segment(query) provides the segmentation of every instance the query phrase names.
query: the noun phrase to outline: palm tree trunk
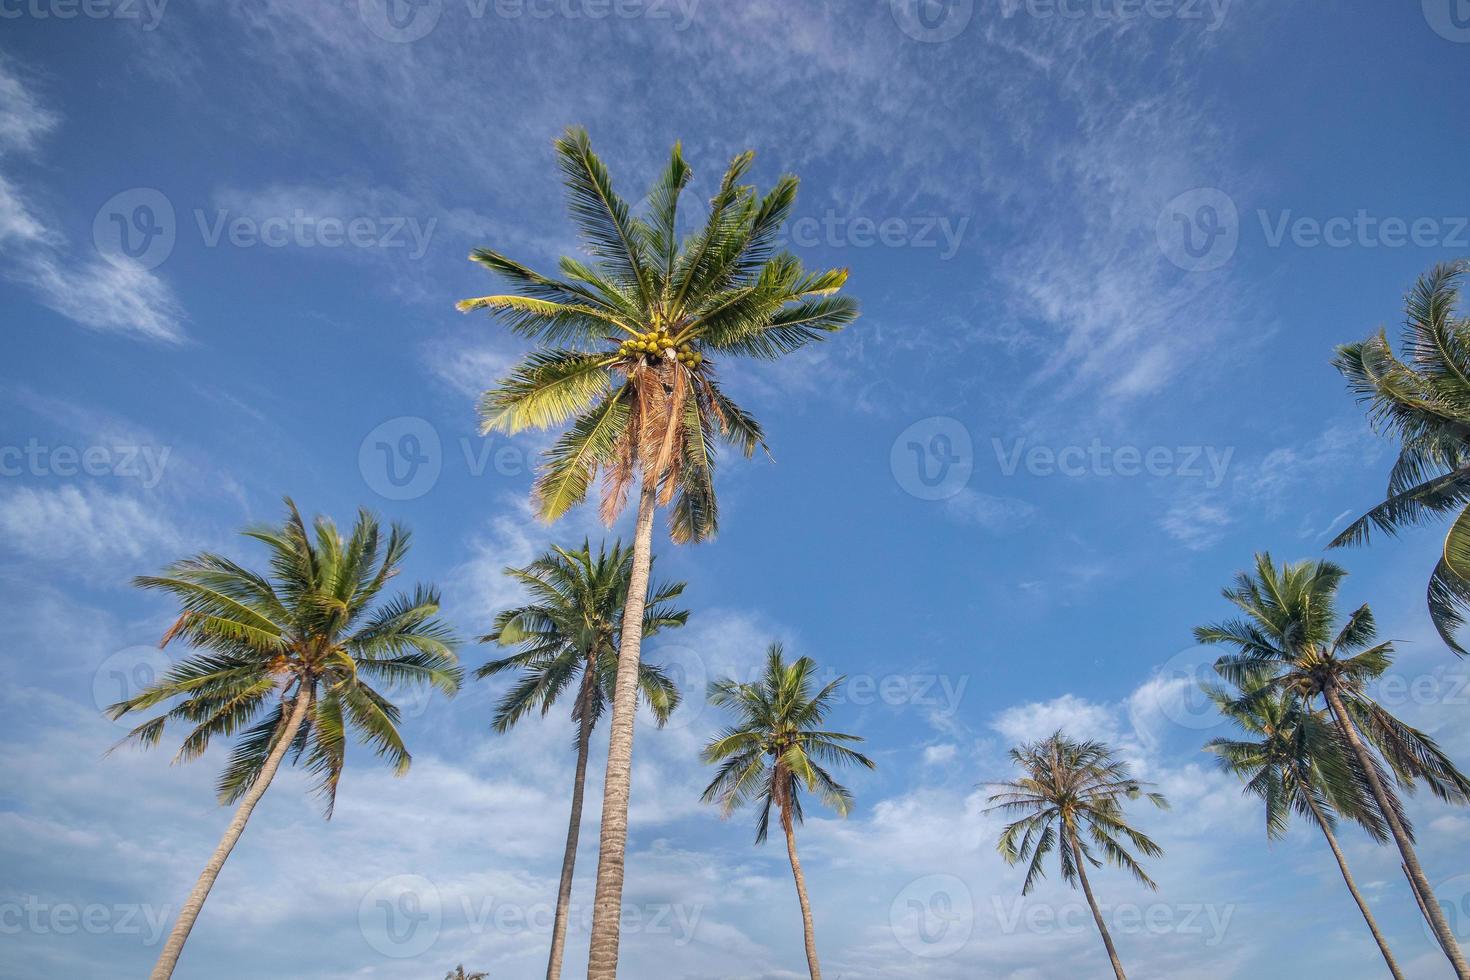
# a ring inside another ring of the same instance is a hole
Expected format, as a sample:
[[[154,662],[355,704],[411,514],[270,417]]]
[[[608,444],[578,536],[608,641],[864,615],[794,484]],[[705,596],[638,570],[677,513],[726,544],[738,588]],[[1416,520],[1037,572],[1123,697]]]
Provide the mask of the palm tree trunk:
[[[652,534],[657,501],[658,477],[645,474],[639,499],[630,578],[620,639],[619,658],[610,724],[609,745],[599,843],[599,856],[588,962],[588,980],[614,980],[617,968],[622,891],[624,878],[633,743],[643,619],[650,573]]]
[[[150,976],[150,980],[169,980],[174,971],[186,940],[222,867],[242,833],[254,808],[266,791],[304,720],[311,700],[310,688],[302,688],[297,695],[279,740],[268,756],[260,773],[241,800],[228,827],[184,904]]]
[[[1069,828],[1066,832],[1068,846],[1072,852],[1084,893],[1106,948],[1117,980],[1127,980],[1125,973],[1115,947],[1096,902],[1085,869],[1086,862]]]
[[[570,906],[574,869],[578,845],[591,733],[590,710],[594,664],[588,662],[584,672],[579,712],[578,750],[570,817],[556,909],[547,974],[547,980],[560,980]]]
[[[1316,801],[1307,793],[1306,798],[1318,825],[1322,831],[1336,859],[1347,887],[1360,910],[1383,956],[1392,976],[1397,980],[1404,980],[1388,945],[1380,931],[1364,898],[1358,890],[1336,838]]]
[[[1323,692],[1336,721],[1358,759],[1374,795],[1394,837],[1408,872],[1411,883],[1423,900],[1421,907],[1443,950],[1455,970],[1458,980],[1470,980],[1470,968],[1454,934],[1445,919],[1442,908],[1436,900],[1409,838],[1391,803],[1386,789],[1335,687],[1327,686]]]
[[[813,921],[803,873],[797,852],[793,824],[788,810],[783,806],[781,814],[781,821],[785,836],[788,855],[794,878],[799,900],[803,924],[806,956],[811,980],[821,980],[821,973],[815,943]]]

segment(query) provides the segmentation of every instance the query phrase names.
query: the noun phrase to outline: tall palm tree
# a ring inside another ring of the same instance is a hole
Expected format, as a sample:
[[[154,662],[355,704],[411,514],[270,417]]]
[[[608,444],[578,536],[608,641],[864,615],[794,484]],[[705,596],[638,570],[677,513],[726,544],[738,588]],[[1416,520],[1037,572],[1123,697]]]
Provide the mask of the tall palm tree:
[[[514,655],[485,664],[476,673],[481,678],[518,670],[521,680],[503,696],[494,717],[493,728],[503,733],[536,708],[545,716],[561,695],[576,683],[577,696],[572,708],[577,758],[570,815],[547,971],[547,980],[556,980],[561,974],[592,729],[616,687],[620,632],[632,569],[632,553],[616,541],[610,553],[602,546],[594,557],[586,541],[576,552],[555,547],[524,568],[508,568],[504,571],[528,591],[530,603],[499,612],[490,633],[481,641],[521,647]],[[684,591],[684,582],[654,586],[647,595],[643,617],[643,637],[686,624],[688,612],[668,605]],[[655,665],[639,663],[638,688],[660,727],[681,700],[674,683]]]
[[[1334,363],[1361,401],[1367,402],[1373,426],[1398,437],[1401,451],[1391,472],[1385,500],[1350,525],[1331,543],[1331,547],[1365,543],[1373,526],[1393,535],[1402,527],[1424,523],[1443,515],[1457,512],[1428,585],[1428,604],[1433,622],[1446,643],[1461,656],[1467,652],[1457,636],[1470,610],[1470,317],[1455,316],[1461,278],[1470,267],[1470,260],[1438,265],[1418,281],[1405,300],[1404,360],[1396,357],[1383,330],[1363,342],[1339,346]]]
[[[1266,670],[1271,678],[1259,691],[1288,690],[1309,705],[1322,697],[1344,742],[1349,748],[1396,843],[1420,905],[1460,980],[1470,980],[1470,968],[1420,865],[1407,824],[1400,818],[1393,791],[1375,763],[1374,748],[1407,792],[1420,780],[1439,798],[1458,803],[1470,802],[1470,782],[1427,735],[1401,722],[1372,699],[1365,686],[1388,670],[1394,660],[1391,642],[1375,643],[1376,628],[1370,608],[1362,604],[1338,630],[1335,599],[1345,571],[1331,562],[1310,560],[1276,566],[1268,553],[1257,554],[1254,574],[1242,572],[1222,594],[1245,613],[1245,617],[1195,629],[1198,642],[1233,646],[1238,652],[1218,659],[1216,670],[1237,685]]]
[[[717,531],[717,508],[713,480],[716,437],[729,441],[748,457],[765,442],[760,424],[729,398],[718,384],[717,356],[777,359],[844,327],[858,315],[855,302],[837,294],[847,279],[846,269],[807,273],[792,254],[777,251],[778,231],[793,207],[798,181],[787,174],[764,197],[742,182],[754,159],[750,151],[734,157],[717,189],[702,227],[681,240],[678,203],[692,175],[678,144],[648,197],[647,214],[635,214],[616,192],[585,131],[571,128],[555,144],[573,219],[592,264],[563,257],[557,278],[545,276],[491,249],[475,249],[470,258],[509,282],[515,292],[466,300],[457,305],[463,311],[487,309],[540,346],[481,400],[485,431],[568,426],[546,454],[533,491],[538,512],[550,521],[584,500],[597,473],[604,474],[602,515],[610,523],[624,507],[631,487],[639,484],[632,570],[613,702],[588,977],[609,980],[616,974],[641,632],[656,509],[669,504],[669,531],[676,542],[703,540]]]
[[[1121,801],[1143,797],[1159,808],[1168,809],[1166,798],[1132,777],[1128,764],[1116,759],[1108,746],[1096,741],[1076,742],[1059,731],[1046,739],[1012,748],[1009,755],[1024,774],[1020,780],[989,784],[1002,791],[989,797],[989,811],[1025,814],[1004,828],[997,848],[1009,864],[1030,861],[1021,894],[1028,894],[1038,878],[1044,876],[1043,859],[1055,849],[1064,880],[1076,886],[1079,881],[1107,950],[1117,980],[1126,980],[1125,973],[1090,886],[1085,866],[1102,867],[1092,848],[1098,848],[1109,862],[1130,872],[1135,879],[1156,890],[1156,885],[1119,838],[1123,838],[1146,857],[1160,857],[1163,850],[1150,838],[1126,823]]]
[[[821,980],[809,899],[795,841],[795,826],[803,821],[801,794],[803,787],[844,817],[852,805],[852,794],[823,766],[857,764],[873,770],[875,762],[848,746],[864,740],[858,736],[825,730],[823,726],[837,690],[845,678],[838,678],[815,692],[812,688],[817,666],[808,656],[785,664],[781,645],[774,644],[769,648],[763,677],[757,683],[740,683],[728,678],[710,684],[708,694],[709,704],[733,709],[739,716],[735,724],[712,739],[703,751],[704,762],[721,766],[703,794],[703,801],[719,803],[723,817],[752,800],[759,806],[756,843],[763,843],[767,837],[772,807],[777,809],[796,886],[803,923],[807,961],[811,980]]]
[[[174,702],[168,710],[136,727],[125,739],[149,748],[158,745],[170,720],[193,726],[178,750],[175,762],[201,757],[216,736],[235,737],[230,760],[216,783],[220,804],[238,803],[233,817],[180,912],[150,977],[165,980],[172,975],[186,940],[223,865],[288,752],[313,775],[330,818],[344,762],[348,729],[403,775],[411,759],[398,731],[399,710],[371,684],[430,685],[452,697],[461,681],[452,632],[438,620],[439,594],[425,585],[378,602],[386,583],[399,572],[409,545],[409,532],[394,524],[385,540],[376,517],[360,510],[350,537],[344,539],[330,520],[318,516],[310,532],[289,497],[284,524],[250,527],[241,533],[267,545],[271,572],[261,575],[217,554],[204,553],[171,564],[161,576],[136,577],[135,586],[169,593],[182,609],[160,645],[181,639],[193,649],[154,684],[108,709],[113,718]]]
[[[1239,691],[1210,684],[1205,691],[1223,715],[1245,731],[1247,739],[1214,738],[1204,748],[1216,755],[1220,767],[1244,780],[1244,792],[1259,797],[1264,803],[1268,838],[1279,839],[1286,835],[1292,811],[1312,821],[1322,832],[1336,860],[1344,880],[1395,980],[1404,980],[1399,967],[1351,873],[1335,833],[1337,813],[1358,823],[1379,843],[1387,843],[1390,835],[1357,761],[1336,727],[1291,691],[1270,688],[1268,672],[1248,675]],[[1408,818],[1400,810],[1396,815],[1411,834]],[[1396,796],[1389,804],[1398,807]]]

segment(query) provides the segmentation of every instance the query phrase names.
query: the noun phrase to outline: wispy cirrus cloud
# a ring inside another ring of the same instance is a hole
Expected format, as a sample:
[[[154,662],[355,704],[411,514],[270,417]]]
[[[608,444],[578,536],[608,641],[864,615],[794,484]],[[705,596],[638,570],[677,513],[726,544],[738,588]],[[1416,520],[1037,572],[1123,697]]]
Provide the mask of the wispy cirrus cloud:
[[[47,224],[14,181],[0,172],[0,274],[31,289],[40,303],[81,325],[101,332],[120,333],[158,342],[179,343],[184,339],[184,311],[168,284],[143,265],[122,255],[106,256],[80,254],[67,246],[66,238]],[[0,57],[0,166],[19,154],[35,153],[43,137],[61,124],[61,115],[43,104],[22,79],[20,68],[12,61]]]

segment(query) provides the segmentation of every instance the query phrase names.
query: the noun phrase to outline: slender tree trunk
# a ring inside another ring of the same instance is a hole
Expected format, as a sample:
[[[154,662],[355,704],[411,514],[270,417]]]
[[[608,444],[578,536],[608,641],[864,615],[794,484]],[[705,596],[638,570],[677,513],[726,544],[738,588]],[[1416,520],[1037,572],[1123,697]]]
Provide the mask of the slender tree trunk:
[[[1388,793],[1356,728],[1352,722],[1337,690],[1328,686],[1323,692],[1337,723],[1357,757],[1402,855],[1411,883],[1422,899],[1421,907],[1443,950],[1455,970],[1458,980],[1470,980],[1470,968],[1430,886],[1407,834],[1392,806]]]
[[[615,980],[617,967],[622,892],[624,877],[633,744],[643,620],[650,574],[652,535],[657,501],[658,477],[645,474],[638,504],[630,580],[624,608],[616,681],[611,714],[608,756],[600,831],[599,856],[588,962],[588,980]]]
[[[1345,857],[1324,815],[1310,794],[1306,794],[1306,798],[1319,827],[1322,831],[1336,859],[1347,887],[1360,910],[1383,956],[1392,976],[1397,980],[1404,980],[1388,945],[1380,931],[1366,901],[1359,891],[1351,874]]]
[[[575,862],[578,845],[591,733],[590,710],[594,664],[589,661],[585,669],[580,697],[580,712],[576,769],[568,830],[563,862],[546,980],[560,980],[569,914]]]
[[[1070,830],[1066,829],[1067,845],[1071,849],[1078,872],[1083,891],[1109,956],[1116,980],[1127,980],[1125,973],[1115,947],[1096,902],[1085,869],[1086,862]]]
[[[811,980],[821,980],[821,974],[815,942],[813,921],[804,877],[797,851],[792,821],[788,809],[782,806],[781,821],[785,836],[788,855],[798,895],[803,924],[806,956]]]
[[[303,722],[311,701],[310,689],[302,688],[296,697],[279,740],[268,756],[260,773],[241,800],[228,827],[184,904],[150,976],[150,980],[169,980],[174,971],[186,940],[219,873],[242,833],[254,808],[266,791]]]

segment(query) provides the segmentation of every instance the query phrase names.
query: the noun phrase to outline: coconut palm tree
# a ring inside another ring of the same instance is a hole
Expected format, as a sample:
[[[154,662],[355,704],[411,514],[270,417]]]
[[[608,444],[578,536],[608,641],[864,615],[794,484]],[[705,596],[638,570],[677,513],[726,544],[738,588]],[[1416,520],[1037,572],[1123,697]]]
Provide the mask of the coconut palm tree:
[[[793,207],[798,181],[784,175],[764,197],[742,182],[754,158],[748,151],[734,158],[718,185],[702,227],[681,240],[678,201],[692,174],[677,144],[648,197],[647,214],[635,214],[618,194],[584,130],[570,129],[555,144],[574,222],[593,263],[563,257],[557,277],[547,277],[491,249],[475,249],[470,258],[507,281],[514,292],[461,301],[461,311],[485,309],[540,346],[481,400],[483,429],[513,433],[531,427],[567,427],[545,455],[533,492],[539,515],[551,521],[585,499],[593,479],[603,473],[602,515],[610,523],[622,510],[632,487],[638,485],[633,561],[612,711],[588,977],[605,980],[616,976],[641,623],[656,509],[668,504],[670,534],[676,542],[703,540],[718,529],[713,476],[716,439],[724,439],[749,456],[765,442],[760,424],[723,393],[718,376],[719,357],[779,358],[844,327],[858,315],[854,301],[837,294],[847,279],[846,269],[807,273],[793,255],[777,251],[778,231]]]
[[[1428,604],[1433,622],[1446,643],[1461,656],[1467,652],[1457,636],[1470,609],[1470,317],[1455,316],[1461,278],[1470,267],[1470,260],[1438,265],[1418,281],[1405,300],[1404,360],[1396,357],[1384,331],[1362,342],[1339,347],[1334,364],[1368,408],[1373,427],[1398,437],[1401,451],[1390,475],[1385,500],[1352,523],[1331,543],[1331,547],[1365,543],[1372,526],[1394,535],[1402,527],[1425,523],[1442,515],[1456,513],[1428,586]]]
[[[489,973],[481,972],[466,973],[462,964],[446,974],[444,980],[487,980]]]
[[[576,728],[576,764],[569,825],[564,854],[547,973],[548,980],[556,980],[561,974],[591,735],[616,684],[620,633],[632,566],[632,554],[618,542],[593,556],[586,541],[576,552],[554,547],[524,568],[506,568],[505,572],[529,592],[530,603],[499,612],[490,633],[481,640],[520,648],[517,654],[482,665],[476,676],[484,678],[515,670],[521,678],[500,700],[492,726],[502,734],[535,709],[547,715],[560,696],[575,684],[576,696],[571,712]],[[648,590],[643,617],[643,637],[683,625],[689,613],[668,605],[684,591],[685,583],[660,584]],[[655,665],[639,663],[638,688],[660,727],[681,700],[674,683]]]
[[[857,764],[873,770],[875,762],[848,746],[863,741],[859,736],[824,730],[823,726],[843,677],[813,692],[817,664],[806,656],[785,664],[781,645],[773,644],[768,650],[764,673],[757,683],[740,683],[728,678],[710,684],[708,694],[709,704],[734,709],[739,720],[710,741],[703,753],[704,762],[721,766],[701,797],[708,803],[719,803],[723,817],[749,802],[758,804],[756,843],[766,841],[773,805],[784,834],[802,916],[807,961],[811,980],[821,980],[809,899],[795,841],[795,826],[803,822],[801,790],[812,792],[843,817],[850,811],[852,795],[824,766]]]
[[[310,532],[290,498],[282,526],[256,526],[241,532],[268,547],[271,573],[259,574],[217,554],[205,553],[173,563],[160,575],[135,578],[137,587],[165,592],[178,601],[181,612],[160,643],[182,640],[193,649],[154,684],[108,709],[113,718],[174,702],[169,709],[138,726],[124,739],[148,748],[158,745],[170,720],[192,726],[174,758],[177,763],[202,756],[214,738],[235,736],[231,756],[216,785],[220,804],[238,803],[233,818],[180,911],[151,976],[155,980],[171,977],[186,939],[223,865],[288,752],[313,775],[330,818],[344,763],[348,730],[404,775],[411,759],[397,728],[400,710],[372,684],[434,687],[452,697],[461,681],[452,632],[438,620],[439,596],[429,585],[379,601],[386,583],[398,573],[409,546],[409,532],[394,524],[385,541],[377,518],[360,510],[350,537],[344,539],[330,520],[318,516]]]
[[[1460,980],[1470,980],[1470,968],[1420,865],[1407,824],[1400,818],[1394,795],[1373,754],[1375,750],[1406,792],[1422,781],[1438,798],[1457,803],[1470,802],[1470,783],[1429,736],[1401,722],[1372,699],[1365,687],[1385,673],[1394,662],[1391,642],[1376,643],[1376,626],[1368,605],[1359,606],[1338,629],[1335,599],[1345,571],[1331,562],[1310,560],[1276,566],[1268,553],[1257,554],[1254,574],[1242,572],[1222,594],[1245,613],[1244,617],[1195,629],[1198,642],[1233,646],[1238,652],[1220,658],[1215,669],[1237,686],[1265,672],[1270,678],[1258,691],[1287,690],[1310,706],[1320,696],[1329,710],[1338,732],[1351,752],[1401,854],[1418,902]]]
[[[1242,778],[1245,792],[1264,801],[1267,835],[1272,840],[1285,837],[1292,812],[1309,819],[1321,830],[1335,858],[1348,889],[1365,920],[1395,980],[1404,978],[1365,900],[1358,889],[1335,833],[1337,813],[1361,825],[1378,843],[1388,843],[1389,831],[1355,758],[1334,724],[1290,691],[1270,688],[1270,673],[1250,673],[1239,690],[1231,690],[1214,684],[1204,690],[1223,715],[1245,731],[1246,739],[1214,738],[1204,748],[1216,755],[1221,768]],[[1389,801],[1406,830],[1413,834],[1396,796]]]
[[[1133,857],[1123,840],[1149,858],[1162,856],[1161,847],[1125,821],[1122,800],[1143,797],[1164,810],[1169,806],[1164,797],[1133,777],[1127,764],[1114,758],[1111,748],[1097,741],[1077,742],[1058,731],[1047,739],[1013,748],[1009,755],[1024,774],[1020,780],[988,784],[1002,791],[990,796],[988,812],[999,810],[1009,814],[1025,814],[1004,828],[997,848],[1008,863],[1029,862],[1021,894],[1028,894],[1039,877],[1044,877],[1043,859],[1055,849],[1064,880],[1076,887],[1079,881],[1107,950],[1117,980],[1126,980],[1124,970],[1091,889],[1085,866],[1103,866],[1093,849],[1099,849],[1107,861],[1130,872],[1135,879],[1156,890],[1156,884]]]

